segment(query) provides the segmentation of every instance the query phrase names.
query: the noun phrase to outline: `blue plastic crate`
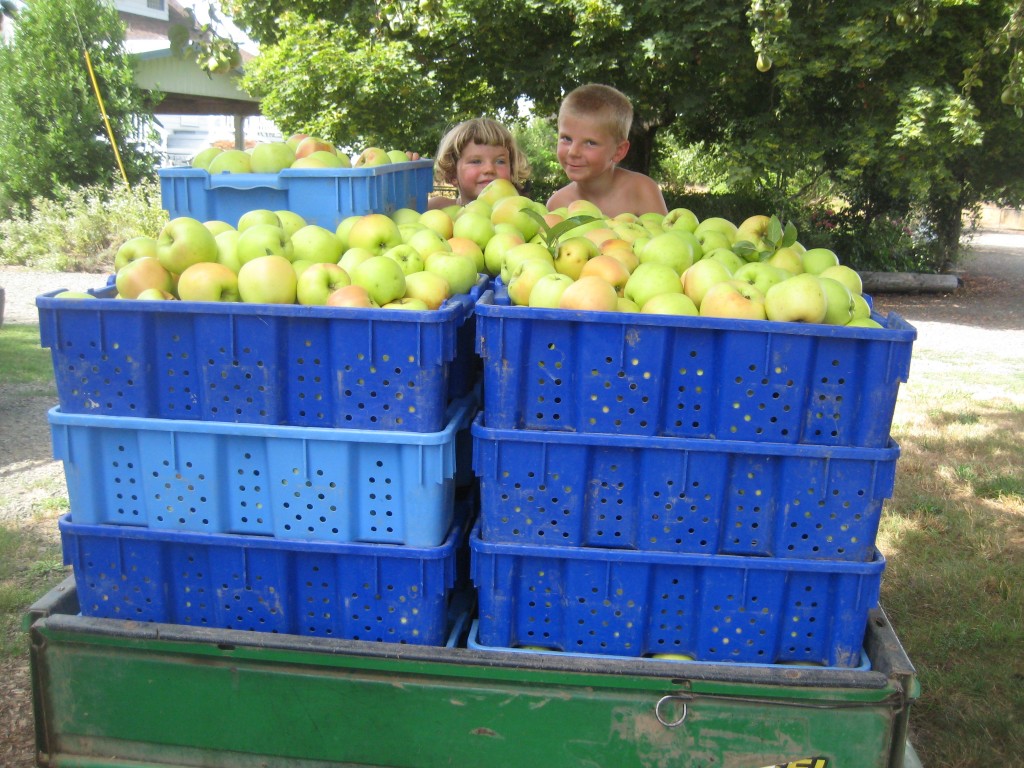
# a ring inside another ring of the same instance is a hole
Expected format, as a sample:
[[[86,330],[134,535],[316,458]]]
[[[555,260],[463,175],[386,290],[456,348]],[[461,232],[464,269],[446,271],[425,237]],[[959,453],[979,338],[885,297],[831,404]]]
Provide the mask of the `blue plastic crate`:
[[[207,170],[177,167],[159,169],[162,205],[171,217],[187,216],[201,220],[223,220],[235,226],[242,215],[254,209],[289,210],[302,216],[307,222],[333,230],[347,216],[392,212],[400,208],[426,210],[427,198],[433,186],[433,160],[427,159],[374,167],[325,169],[286,169],[276,174],[209,174]]]
[[[758,443],[737,441],[496,429],[485,425],[491,414],[483,411],[472,424],[474,470],[480,479],[482,534],[488,542],[632,549],[650,551],[864,561],[874,557],[876,534],[884,502],[893,492],[899,448],[894,442],[884,449]]]
[[[491,652],[569,656],[580,658],[586,658],[589,654],[571,653],[544,648],[540,646],[528,647],[514,647],[510,648],[485,646],[479,642],[479,622],[476,618],[469,623],[468,633],[466,639],[466,647],[470,649]],[[694,665],[699,667],[708,663],[690,659],[674,658],[659,658],[653,655],[642,657],[653,662],[659,662],[683,665],[684,671],[688,666],[692,672]],[[871,662],[866,650],[862,650],[859,659],[859,664],[852,668],[861,671],[871,671]],[[733,663],[737,666],[741,666],[761,668],[769,668],[777,665],[757,663]],[[633,660],[634,657],[601,655],[602,659],[614,658],[624,660]],[[793,663],[794,666],[812,666],[818,668],[826,668],[819,664]]]
[[[57,290],[37,297],[42,347],[50,348],[60,407],[66,413],[301,426],[434,432],[444,428],[447,403],[472,391],[479,381],[475,355],[467,361],[475,327],[468,323],[487,280],[483,274],[473,291],[453,297],[437,310],[417,311],[242,303],[129,301],[116,298],[111,285],[92,291],[97,299],[56,299]]]
[[[778,322],[543,309],[507,305],[507,295],[496,291],[484,294],[476,308],[477,349],[483,360],[484,406],[490,427],[737,440],[745,441],[881,447],[887,446],[899,385],[907,380],[916,330],[897,315],[875,316],[886,328],[870,329]]]
[[[479,601],[479,642],[490,647],[538,646],[575,653],[637,657],[663,653],[684,654],[700,661],[779,664],[797,662],[847,668],[859,666],[869,609],[876,607],[885,560],[879,552],[869,563],[860,563],[497,544],[480,539],[478,528],[471,536],[471,570]]]
[[[441,547],[425,548],[349,543],[283,541],[264,537],[160,531],[147,529],[80,524],[67,514],[59,522],[65,564],[72,565],[83,616],[348,639],[443,646],[447,640],[448,606],[454,581],[456,544],[464,534],[454,526]]]
[[[262,535],[288,539],[435,546],[443,542],[453,519],[458,436],[468,428],[477,402],[468,397],[453,406],[446,429],[435,433],[415,433],[292,427],[63,414],[57,407],[49,412],[54,454],[64,465],[71,511],[79,523],[143,526],[163,530]]]

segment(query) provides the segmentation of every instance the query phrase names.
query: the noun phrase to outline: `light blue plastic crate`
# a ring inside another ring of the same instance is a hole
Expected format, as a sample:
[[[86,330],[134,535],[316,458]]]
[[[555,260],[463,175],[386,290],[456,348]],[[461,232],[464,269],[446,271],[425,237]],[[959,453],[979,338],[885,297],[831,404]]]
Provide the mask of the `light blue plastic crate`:
[[[274,536],[281,539],[392,544],[417,547],[436,546],[445,540],[453,519],[458,437],[467,430],[477,404],[471,396],[452,406],[445,430],[434,433],[419,433],[307,428],[63,414],[58,407],[49,412],[55,459],[63,460],[71,511],[78,523],[148,527],[157,530]]]
[[[317,224],[332,230],[347,216],[375,213],[388,214],[400,208],[426,210],[427,198],[433,186],[433,160],[427,159],[364,168],[286,169],[276,174],[209,174],[207,170],[177,167],[159,169],[162,205],[171,218],[187,216],[201,220],[223,220],[235,226],[242,215],[254,209],[289,210],[300,215],[310,224]]]
[[[37,297],[42,347],[50,348],[59,402],[64,413],[299,426],[432,432],[444,429],[448,401],[471,392],[480,379],[472,346],[474,327],[470,320],[487,279],[483,274],[472,292],[452,297],[438,310],[416,311],[246,303],[129,301],[116,298],[111,285],[92,291],[96,299],[55,299],[59,289]]]
[[[472,578],[478,592],[479,642],[492,647],[538,646],[573,653],[637,657],[666,653],[684,654],[698,661],[774,664],[795,662],[846,668],[859,666],[869,610],[877,606],[885,560],[879,551],[868,563],[665,553],[491,543],[480,538],[479,525],[470,538]]]
[[[550,656],[571,656],[579,658],[587,658],[589,654],[567,653],[538,646],[526,648],[522,647],[507,648],[486,646],[479,642],[479,622],[476,618],[470,622],[466,642],[466,648],[488,652],[496,652],[520,654],[538,654]],[[692,669],[694,665],[700,666],[708,663],[690,659],[678,658],[660,658],[653,656],[642,657],[652,661],[682,665],[684,671],[688,666]],[[852,668],[858,671],[870,671],[871,663],[866,650],[862,650],[859,664]],[[764,668],[772,667],[777,665],[752,663],[736,663],[737,666]],[[602,655],[602,659],[614,658],[624,660],[632,660],[632,657]],[[801,664],[793,663],[792,666],[812,666],[818,668],[825,668],[818,664]]]
[[[480,479],[482,532],[488,542],[633,549],[651,551],[865,561],[874,557],[876,536],[884,501],[893,493],[899,448],[893,441],[885,448],[860,448],[490,428],[490,412],[483,411],[472,424],[474,470]]]
[[[863,447],[887,446],[899,385],[907,380],[916,330],[896,314],[874,317],[886,327],[871,329],[797,323],[531,308],[507,305],[507,294],[499,286],[483,295],[476,308],[477,350],[483,360],[484,406],[489,427]]]
[[[72,566],[83,616],[180,625],[422,645],[444,645],[448,640],[449,608],[455,576],[456,547],[465,534],[454,526],[441,546],[428,548],[352,543],[286,541],[267,537],[163,531],[140,528],[81,524],[67,514],[58,521],[65,563]]]

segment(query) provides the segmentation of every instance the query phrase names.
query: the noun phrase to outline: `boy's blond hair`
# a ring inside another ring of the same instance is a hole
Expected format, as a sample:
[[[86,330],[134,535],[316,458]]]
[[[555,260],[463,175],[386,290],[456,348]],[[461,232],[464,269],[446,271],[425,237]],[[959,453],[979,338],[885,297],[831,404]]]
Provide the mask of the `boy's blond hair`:
[[[595,119],[617,141],[623,141],[628,139],[633,117],[633,108],[631,102],[623,93],[611,86],[600,84],[587,84],[578,87],[565,96],[561,104],[559,114],[567,113],[573,116]]]
[[[435,158],[435,179],[443,183],[449,183],[457,177],[457,163],[467,145],[474,143],[483,145],[504,147],[509,152],[510,166],[510,179],[515,186],[520,187],[530,176],[530,166],[527,157],[520,149],[511,133],[504,125],[490,118],[474,118],[459,123],[445,134],[440,143]]]

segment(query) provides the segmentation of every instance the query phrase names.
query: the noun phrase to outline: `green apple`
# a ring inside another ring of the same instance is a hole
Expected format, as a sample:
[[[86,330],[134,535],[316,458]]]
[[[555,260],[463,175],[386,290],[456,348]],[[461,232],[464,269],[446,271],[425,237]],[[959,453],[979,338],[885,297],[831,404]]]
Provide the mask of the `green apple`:
[[[378,147],[366,147],[358,156],[352,166],[357,168],[379,166],[391,164],[392,160],[388,155],[386,150]]]
[[[682,276],[682,290],[694,303],[699,309],[703,298],[707,291],[713,284],[731,279],[732,275],[726,266],[720,262],[712,259],[701,259],[693,264]]]
[[[296,159],[290,167],[293,169],[310,169],[315,170],[326,169],[351,168],[351,161],[346,155],[324,150],[316,150],[309,154]]]
[[[497,178],[487,184],[478,194],[477,198],[483,201],[493,208],[499,200],[519,196],[519,191],[511,181],[507,179]]]
[[[407,242],[415,233],[425,229],[426,228],[418,223],[400,223],[398,226],[403,242]]]
[[[364,217],[361,215],[351,215],[341,220],[336,228],[335,233],[343,245],[346,250],[350,247],[348,240],[351,228]]]
[[[617,311],[625,313],[640,313],[641,309],[635,302],[620,295],[617,302]]]
[[[518,263],[511,275],[507,288],[508,295],[512,304],[524,306],[528,305],[531,292],[538,279],[543,275],[557,273],[551,260],[529,258]]]
[[[693,233],[699,223],[699,219],[690,209],[679,207],[671,210],[662,218],[662,227],[686,231]]]
[[[337,150],[333,143],[320,137],[314,136],[306,136],[299,141],[294,147],[295,157],[296,160],[306,157],[316,152],[325,152],[337,155]]]
[[[406,297],[423,300],[429,309],[438,309],[452,295],[451,288],[446,279],[437,273],[424,270],[410,274],[406,276]]]
[[[294,233],[300,229],[306,226],[308,222],[299,214],[289,210],[274,210],[274,212],[277,216],[281,226],[287,237],[291,238]]]
[[[868,316],[864,318],[853,318],[847,325],[847,327],[872,328],[884,328],[884,326]]]
[[[216,236],[225,231],[234,230],[236,229],[228,222],[220,220],[207,220],[202,223]]]
[[[168,300],[173,300],[176,298],[172,293],[155,288],[148,288],[139,293],[135,300],[161,301]]]
[[[371,297],[365,288],[359,285],[349,284],[351,285],[341,287],[334,291],[328,296],[327,305],[334,307],[369,308],[375,308],[379,306]]]
[[[698,313],[703,317],[732,318],[754,320],[767,320],[764,296],[757,288],[741,280],[731,279],[711,285],[703,296]]]
[[[484,261],[484,271],[491,276],[499,276],[508,251],[513,247],[524,244],[526,241],[520,232],[496,232],[487,243],[483,251]]]
[[[639,264],[639,258],[631,244],[619,238],[604,241],[599,247],[599,255],[607,255],[612,257],[621,262],[631,274]]]
[[[348,232],[347,243],[349,248],[357,247],[366,249],[377,255],[383,254],[386,250],[403,242],[402,236],[397,224],[388,215],[377,213],[372,213],[363,216],[352,224]]]
[[[423,255],[412,246],[406,243],[402,243],[391,248],[384,252],[383,256],[393,259],[397,262],[406,276],[414,272],[423,271],[426,263]]]
[[[228,149],[216,154],[211,160],[207,169],[212,176],[225,173],[238,174],[251,173],[251,157],[247,152],[236,149]]]
[[[853,315],[853,319],[870,318],[871,314],[871,308],[867,300],[862,294],[855,294],[851,293],[853,300],[854,308]]]
[[[663,660],[688,661],[693,661],[694,657],[689,655],[683,654],[661,653],[656,654],[652,654],[650,658],[654,659]]]
[[[478,198],[463,205],[455,219],[457,221],[458,218],[467,213],[479,214],[485,217],[489,220],[492,212],[492,205],[484,200]]]
[[[425,269],[442,277],[447,281],[453,294],[468,294],[476,284],[479,278],[476,262],[472,258],[459,254],[443,252],[437,252],[426,258]]]
[[[792,246],[784,246],[776,250],[767,260],[769,264],[785,270],[792,275],[800,274],[804,272],[802,253]]]
[[[819,276],[819,280],[825,292],[827,303],[826,311],[823,322],[829,325],[845,326],[854,318],[855,307],[852,294],[846,286],[833,278]]]
[[[571,202],[566,207],[567,218],[580,215],[589,216],[600,219],[606,218],[600,208],[594,203],[588,200],[579,199]]]
[[[253,173],[260,173],[273,174],[290,167],[296,158],[295,150],[284,141],[258,143],[253,149],[251,155],[251,169]]]
[[[377,254],[364,248],[356,247],[347,249],[342,255],[338,263],[344,269],[351,275],[352,272],[357,265]]]
[[[247,211],[239,217],[236,228],[240,233],[248,228],[257,224],[269,224],[283,228],[281,220],[278,214],[274,211],[267,209],[260,208]]]
[[[804,271],[812,274],[819,275],[827,268],[834,266],[839,265],[839,259],[835,252],[827,248],[810,248],[802,254],[802,262]]]
[[[327,305],[328,296],[337,289],[351,284],[351,279],[347,272],[337,264],[321,262],[310,264],[297,278],[296,289],[297,302],[302,305],[319,306]]]
[[[504,224],[511,225],[522,234],[524,240],[529,240],[539,233],[540,223],[530,214],[533,210],[532,201],[528,198],[517,194],[498,199],[492,206],[491,221],[495,227]],[[496,179],[487,186],[495,183]]]
[[[299,229],[288,239],[292,247],[292,259],[314,262],[337,264],[344,251],[340,240],[333,231],[315,224],[308,224]]]
[[[151,288],[156,288],[162,291],[171,292],[173,285],[173,279],[171,274],[156,257],[144,256],[127,263],[116,272],[115,281],[118,295],[127,299],[134,299],[144,290]]]
[[[407,153],[404,151],[396,149],[387,150],[387,155],[391,162],[394,163],[408,162],[410,159]]]
[[[431,309],[424,300],[417,297],[412,297],[406,296],[387,303],[380,308],[385,309],[393,309],[419,311],[426,311]],[[409,159],[403,154],[403,161]],[[394,163],[400,161],[393,159]]]
[[[642,309],[651,298],[661,293],[682,293],[683,289],[680,276],[669,265],[658,262],[640,263],[628,278],[623,290],[623,296],[633,301]]]
[[[400,225],[405,224],[418,224],[421,214],[413,208],[404,207],[400,207],[388,214],[396,224]]]
[[[709,217],[700,221],[693,230],[694,234],[703,241],[703,236],[710,231],[714,231],[726,236],[730,246],[736,239],[737,228],[735,224],[728,220],[722,217]]]
[[[617,234],[619,238],[631,244],[635,243],[638,239],[645,238],[650,239],[650,232],[640,224],[628,222],[619,222],[612,225],[611,229]]]
[[[469,210],[468,205],[454,222],[453,229],[453,237],[465,237],[475,242],[484,251],[487,243],[496,233],[490,219],[490,213],[485,214],[479,210]]]
[[[673,315],[682,316],[698,316],[698,310],[692,301],[685,294],[669,292],[656,294],[647,300],[642,306],[639,311],[643,314]]]
[[[259,256],[242,264],[237,277],[239,294],[243,302],[252,303],[281,304],[295,304],[297,299],[297,277],[290,260],[280,255],[273,254]]]
[[[94,299],[98,297],[83,291],[65,290],[54,295],[54,298],[65,299]]]
[[[584,265],[593,257],[599,254],[598,247],[590,240],[583,236],[578,236],[560,240],[554,256],[554,263],[556,270],[560,273],[568,275],[574,279],[578,279]]]
[[[834,279],[845,285],[849,289],[851,293],[860,294],[864,291],[861,277],[855,270],[848,266],[844,265],[835,265],[825,269],[818,275],[821,277],[826,277]]]
[[[620,297],[623,293],[624,287],[629,278],[631,273],[622,262],[610,255],[599,253],[585,263],[580,273],[580,277],[589,276],[598,276],[613,286]]]
[[[237,274],[241,266],[241,263],[237,255],[237,243],[239,236],[238,231],[233,229],[221,233],[215,236],[218,250],[218,254],[217,261],[229,268]]]
[[[554,257],[546,246],[531,242],[512,246],[506,252],[501,268],[500,276],[503,283],[507,285],[519,262],[532,258],[537,258],[549,261],[554,265]]]
[[[115,251],[114,264],[115,273],[131,261],[147,256],[156,258],[158,254],[157,242],[156,238],[145,236],[137,236],[127,240]]]
[[[450,215],[442,209],[431,209],[421,213],[419,221],[427,228],[432,230],[446,240],[450,238],[454,235],[454,221]]]
[[[709,258],[720,262],[734,275],[737,270],[747,264],[752,262],[748,262],[742,257],[738,255],[730,248],[717,248],[710,252],[705,254],[703,258]]]
[[[827,298],[818,276],[802,273],[793,276],[769,288],[765,296],[765,307],[767,319],[777,321],[819,323],[823,322],[827,309]]]
[[[172,219],[164,225],[157,237],[157,258],[166,270],[174,274],[179,274],[193,263],[218,261],[218,247],[214,235],[197,219],[183,216]]]
[[[406,288],[405,274],[397,261],[382,255],[375,255],[356,265],[350,273],[352,283],[364,287],[372,300],[379,306],[404,296]]]
[[[780,282],[790,275],[786,272],[766,262],[757,261],[745,263],[733,273],[733,278],[743,280],[756,288],[763,294],[774,284]]]
[[[269,224],[254,224],[239,232],[239,236],[236,245],[236,255],[240,263],[244,264],[257,258],[270,255],[279,255],[290,261],[294,258],[294,251],[291,241],[285,236],[284,231],[280,226]]]
[[[671,267],[680,276],[690,267],[695,258],[699,258],[699,253],[691,242],[671,232],[667,232],[657,235],[642,244],[638,250],[634,242],[634,248],[641,264],[651,262],[661,263]]]
[[[449,242],[433,230],[424,227],[418,230],[406,239],[405,244],[412,247],[423,259],[430,254],[439,251],[451,251],[452,247]]]
[[[215,262],[201,262],[188,267],[179,277],[177,287],[178,297],[183,301],[224,302],[239,302],[238,277],[235,272],[225,265]]]
[[[192,158],[191,167],[194,169],[208,170],[209,166],[213,159],[223,151],[223,149],[215,146],[211,146],[203,149]]]
[[[285,141],[294,150],[303,139],[307,138],[309,134],[304,133],[300,132],[297,132],[290,135]]]
[[[459,254],[471,257],[477,265],[478,272],[483,273],[487,272],[484,251],[473,241],[467,238],[454,236],[446,241],[449,247],[453,253]]]
[[[564,274],[555,272],[550,274],[543,275],[538,278],[530,294],[528,306],[538,308],[558,308],[562,293],[574,282],[572,278]]]

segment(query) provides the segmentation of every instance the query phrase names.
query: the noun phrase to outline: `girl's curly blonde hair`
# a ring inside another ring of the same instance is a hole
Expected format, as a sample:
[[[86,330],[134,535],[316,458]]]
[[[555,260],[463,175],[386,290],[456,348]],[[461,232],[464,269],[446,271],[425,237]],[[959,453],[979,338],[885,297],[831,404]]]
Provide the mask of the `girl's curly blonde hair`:
[[[456,164],[467,144],[475,143],[483,145],[504,147],[508,151],[510,160],[510,179],[516,187],[521,187],[529,177],[530,173],[529,161],[518,145],[511,133],[504,125],[490,118],[474,118],[459,123],[446,133],[440,143],[435,158],[435,179],[442,183],[452,183],[457,177]]]

